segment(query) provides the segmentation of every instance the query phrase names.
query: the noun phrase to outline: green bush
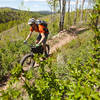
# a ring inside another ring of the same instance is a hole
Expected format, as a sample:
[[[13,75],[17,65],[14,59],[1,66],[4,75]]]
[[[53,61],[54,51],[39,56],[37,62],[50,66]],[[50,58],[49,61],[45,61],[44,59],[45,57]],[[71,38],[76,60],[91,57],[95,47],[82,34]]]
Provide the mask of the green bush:
[[[29,51],[29,47],[24,45],[23,42],[23,41],[12,42],[8,41],[6,45],[6,47],[0,49],[0,68],[1,66],[0,75],[0,79],[1,81],[3,77],[9,74],[14,65],[20,61],[22,53],[27,53]]]

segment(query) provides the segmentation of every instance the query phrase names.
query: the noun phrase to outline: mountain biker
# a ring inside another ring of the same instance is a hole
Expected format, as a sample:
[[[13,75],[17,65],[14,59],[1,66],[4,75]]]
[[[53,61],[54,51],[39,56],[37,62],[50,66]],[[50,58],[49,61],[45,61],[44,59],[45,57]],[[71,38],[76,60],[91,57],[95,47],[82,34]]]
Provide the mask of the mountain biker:
[[[32,19],[29,19],[28,23],[30,26],[30,32],[27,37],[25,41],[23,42],[26,43],[27,41],[31,36],[33,31],[38,32],[39,33],[36,40],[36,44],[38,47],[41,43],[42,44],[46,58],[48,56],[46,52],[46,43],[48,36],[49,33],[48,28],[47,28],[44,26],[40,24],[38,24],[37,26],[36,21],[34,18],[30,18]],[[46,30],[47,30],[47,31],[46,32]]]

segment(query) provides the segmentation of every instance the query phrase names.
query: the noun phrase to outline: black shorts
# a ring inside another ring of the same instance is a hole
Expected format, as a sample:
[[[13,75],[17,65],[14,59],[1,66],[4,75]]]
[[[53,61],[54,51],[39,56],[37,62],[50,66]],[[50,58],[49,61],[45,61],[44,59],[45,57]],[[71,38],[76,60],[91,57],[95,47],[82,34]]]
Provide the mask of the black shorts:
[[[46,43],[48,37],[48,33],[44,33],[45,37],[43,41],[42,42],[43,44],[47,44]],[[42,37],[40,33],[39,34],[37,37],[37,40],[40,41]]]

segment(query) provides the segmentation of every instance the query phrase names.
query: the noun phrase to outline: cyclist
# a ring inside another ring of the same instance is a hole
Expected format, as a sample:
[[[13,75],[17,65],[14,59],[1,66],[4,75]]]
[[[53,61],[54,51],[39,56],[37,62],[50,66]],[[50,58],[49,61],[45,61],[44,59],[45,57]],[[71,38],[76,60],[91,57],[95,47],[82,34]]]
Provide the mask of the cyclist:
[[[32,19],[29,19],[28,23],[30,26],[30,32],[25,41],[23,42],[26,43],[27,41],[31,36],[33,31],[38,32],[39,33],[36,40],[36,46],[40,46],[38,45],[42,44],[46,58],[48,56],[46,52],[46,43],[48,36],[49,33],[48,28],[40,24],[38,24],[37,26],[36,21],[34,18],[30,18]]]

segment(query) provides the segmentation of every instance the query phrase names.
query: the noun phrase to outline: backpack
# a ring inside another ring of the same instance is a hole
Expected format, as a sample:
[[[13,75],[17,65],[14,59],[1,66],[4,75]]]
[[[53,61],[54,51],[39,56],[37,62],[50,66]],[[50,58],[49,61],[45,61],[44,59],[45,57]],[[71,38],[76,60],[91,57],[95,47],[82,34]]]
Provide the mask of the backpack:
[[[39,24],[44,26],[46,29],[48,25],[46,24],[48,23],[42,20],[36,20],[35,24],[36,23],[38,26]]]
[[[45,28],[42,29],[47,33],[49,33],[49,31],[47,27],[48,25],[46,24],[48,23],[42,20],[36,20],[35,23],[37,26],[38,28],[38,25],[43,25]]]

